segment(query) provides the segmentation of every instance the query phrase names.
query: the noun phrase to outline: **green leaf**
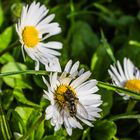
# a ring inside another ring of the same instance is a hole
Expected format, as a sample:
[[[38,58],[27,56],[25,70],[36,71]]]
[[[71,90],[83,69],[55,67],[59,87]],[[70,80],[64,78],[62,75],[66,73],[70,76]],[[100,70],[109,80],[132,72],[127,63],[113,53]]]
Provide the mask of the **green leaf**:
[[[37,130],[33,131],[31,135],[30,134],[30,139],[36,140],[40,140],[43,136],[44,132],[44,121],[42,121],[40,125],[39,125]],[[28,121],[26,122],[28,122],[27,125],[27,130],[31,128],[29,127],[32,126],[40,117],[42,115],[39,111],[33,110],[30,116],[29,117]]]
[[[22,119],[25,125],[26,124],[28,123],[28,121],[27,121],[29,117],[33,110],[34,109],[30,107],[18,106],[15,108],[15,110],[19,115]]]
[[[2,106],[4,109],[8,109],[12,102],[14,98],[12,91],[13,90],[10,90],[6,89],[8,90],[3,90],[2,102]]]
[[[95,78],[99,80],[101,80],[105,79],[107,74],[107,70],[111,62],[111,60],[107,54],[106,51],[105,47],[103,47],[103,44],[100,44],[97,48],[95,52],[93,54],[91,61],[91,71],[93,71],[94,75]]]
[[[6,53],[0,57],[0,63],[3,64],[14,61],[14,60],[13,56],[8,53]]]
[[[102,30],[101,31],[101,40],[103,44],[101,45],[104,47],[105,47],[107,53],[113,62],[116,62],[113,52],[111,47],[107,41]]]
[[[96,124],[93,131],[93,136],[94,138],[92,139],[97,140],[101,140],[102,137],[102,140],[112,140],[112,138],[116,135],[117,129],[117,128],[114,122],[105,120],[104,120],[102,121],[101,121],[97,123]]]
[[[102,98],[103,103],[102,104],[101,106],[102,110],[101,114],[104,114],[102,116],[104,117],[109,114],[110,114],[110,112],[113,102],[113,95],[112,91],[110,91],[103,89],[100,88],[99,92]]]
[[[40,103],[40,106],[45,109],[46,109],[49,104],[50,104],[49,100],[48,100],[44,97],[42,96]]]
[[[11,10],[14,16],[19,17],[20,17],[23,6],[23,4],[21,3],[15,3],[11,6]]]
[[[140,22],[140,11],[138,11],[137,18]]]
[[[43,137],[45,129],[44,131],[44,121],[42,121],[38,127],[37,131],[36,129],[35,132],[35,137],[34,135],[35,140],[39,140]]]
[[[113,12],[106,7],[98,3],[93,3],[93,5],[103,13],[108,15],[113,16]]]
[[[28,121],[26,122],[28,122],[26,127],[27,127],[28,130],[32,124],[33,125],[36,120],[41,116],[41,113],[37,110],[32,110],[32,111],[29,117],[28,116]]]
[[[29,82],[27,82],[26,78],[20,75],[11,75],[13,76],[3,77],[4,82],[9,86],[13,88],[17,86],[19,88],[30,88],[31,90],[31,85],[30,87]],[[1,71],[2,73],[6,72],[17,71],[25,70],[27,69],[25,65],[17,62],[10,62],[8,63],[2,67]]]
[[[36,130],[41,123],[45,118],[45,117],[44,113],[38,120],[37,118],[37,122],[36,120],[35,123],[28,129],[27,133],[23,135],[24,136],[20,138],[20,140],[24,140],[28,138],[32,133],[35,129]]]
[[[115,26],[116,28],[117,24],[117,18],[116,20],[115,16],[110,16],[103,13],[98,13],[100,18],[100,20],[101,18],[103,23],[104,21],[104,24],[111,26]]]
[[[11,26],[7,28],[6,28],[4,32],[1,34],[0,35],[0,51],[1,51],[6,48],[7,48],[10,42],[11,42],[13,31],[12,33],[13,28],[12,30],[13,27]]]
[[[42,76],[40,75],[37,75],[33,76],[34,80],[37,85],[43,89],[47,89],[47,87],[43,81]]]
[[[3,111],[1,104],[1,97],[0,100],[0,134],[2,134],[2,137],[7,140],[12,138],[10,137],[12,136],[11,133],[9,125],[7,121],[7,119]]]
[[[119,140],[134,140],[136,139],[130,138],[122,138]]]
[[[70,136],[71,140],[79,140],[82,135],[83,131],[83,130],[78,129],[74,129],[71,137]]]
[[[117,52],[117,58],[118,56],[119,60],[121,60],[125,57],[126,57],[130,58],[133,63],[138,67],[140,67],[140,62],[139,64],[140,56],[140,47],[137,47],[136,44],[138,45],[136,42],[140,42],[140,35],[139,37],[140,31],[140,23],[137,21],[135,21],[129,28],[129,35],[127,39],[127,42],[124,42],[125,46]],[[133,39],[135,42],[131,42]],[[133,43],[129,45],[128,43],[131,43],[129,42]]]
[[[140,42],[133,40],[129,40],[129,45],[131,45],[135,46],[140,47]]]
[[[57,140],[57,137],[55,136],[46,136],[41,140]]]
[[[48,136],[56,133],[60,131],[59,130],[56,132],[54,132],[54,126],[52,126],[50,120],[46,120],[44,121],[45,135],[47,135]],[[62,131],[59,132],[61,132],[60,134],[61,136]],[[62,129],[61,127],[60,129]],[[47,131],[46,132],[46,130],[47,130]]]
[[[22,103],[36,108],[40,108],[40,106],[26,99],[26,98],[22,90],[23,89],[15,88],[13,92],[14,96],[18,101]]]
[[[135,18],[132,16],[122,15],[124,16],[122,16],[117,20],[119,21],[117,21],[119,26],[129,26],[132,22],[133,24],[133,22]]]
[[[26,131],[26,127],[25,122],[22,118],[22,116],[20,116],[20,115],[17,111],[13,110],[9,110],[8,114],[9,113],[12,114],[12,118],[10,115],[10,122],[12,130],[16,132],[21,132],[19,133],[24,134]]]
[[[0,2],[0,26],[1,26],[4,20],[4,16],[2,6],[1,0]]]
[[[68,139],[67,138],[67,133],[65,129],[61,127],[59,130],[54,132],[54,136],[58,137],[56,138],[62,140]],[[77,140],[77,137],[79,137],[79,134],[75,132],[78,132],[76,131],[74,132],[78,135],[75,135],[75,140]],[[71,137],[71,140],[73,140],[73,134]]]
[[[99,43],[98,37],[96,35],[92,30],[88,23],[81,21],[77,21],[79,22],[76,22],[72,28],[72,34],[73,34],[72,38],[72,42],[70,43],[71,45],[71,55],[74,60],[78,58],[79,58],[81,62],[85,62],[87,63],[88,59],[89,61],[92,55],[92,53],[98,45]]]

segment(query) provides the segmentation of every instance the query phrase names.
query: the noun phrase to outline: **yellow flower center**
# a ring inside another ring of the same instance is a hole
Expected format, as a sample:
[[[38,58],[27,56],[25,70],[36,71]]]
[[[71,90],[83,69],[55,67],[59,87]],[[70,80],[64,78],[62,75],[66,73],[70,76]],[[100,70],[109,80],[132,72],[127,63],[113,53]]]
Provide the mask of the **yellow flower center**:
[[[22,33],[23,41],[27,47],[31,47],[32,48],[36,46],[38,44],[39,40],[39,33],[34,26],[27,26],[23,29]]]
[[[133,80],[128,80],[125,84],[125,86],[126,88],[136,92],[140,93],[140,80],[135,80],[137,79]]]
[[[57,101],[58,101],[59,104],[63,106],[65,103],[66,102],[65,99],[64,94],[68,91],[66,90],[70,90],[72,92],[67,94],[74,94],[72,95],[76,96],[76,93],[73,88],[67,85],[60,85],[56,90],[54,95],[54,99]]]

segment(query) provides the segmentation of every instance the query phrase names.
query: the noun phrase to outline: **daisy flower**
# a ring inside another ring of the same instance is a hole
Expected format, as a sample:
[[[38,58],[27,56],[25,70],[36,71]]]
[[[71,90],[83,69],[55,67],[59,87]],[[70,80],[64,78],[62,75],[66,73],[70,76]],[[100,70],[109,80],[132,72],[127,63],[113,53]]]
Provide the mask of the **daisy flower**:
[[[60,69],[59,62],[57,56],[60,56],[60,53],[56,50],[58,50],[62,48],[62,43],[55,41],[50,41],[46,43],[43,42],[43,41],[52,36],[60,33],[61,32],[61,28],[60,28],[58,23],[57,22],[49,23],[54,19],[55,15],[56,14],[52,14],[48,16],[47,15],[49,11],[45,6],[46,5],[40,5],[40,3],[33,2],[31,5],[27,5],[23,7],[23,9],[21,13],[21,17],[16,25],[16,30],[19,36],[21,44],[22,44],[22,51],[24,55],[23,49],[24,50],[27,52],[27,53],[36,63],[35,69],[38,70],[39,68],[39,62],[40,62],[45,65],[45,66],[48,71],[50,70],[55,71],[54,66],[57,65],[59,69],[57,70],[56,71],[61,71]]]
[[[126,58],[124,58],[123,63],[123,68],[121,65],[119,61],[118,60],[116,65],[112,65],[110,66],[110,70],[108,70],[109,74],[111,77],[114,85],[124,88],[140,93],[140,72],[137,67],[135,67],[133,63],[132,63],[130,59]],[[126,100],[130,98],[130,96],[123,93],[118,93]]]
[[[96,118],[100,117],[99,111],[100,113],[101,109],[98,107],[100,106],[102,102],[100,94],[96,94],[94,93],[98,91],[97,82],[95,79],[88,80],[91,74],[91,72],[89,71],[85,72],[82,68],[79,72],[78,70],[79,66],[79,62],[76,62],[72,67],[72,61],[70,60],[66,65],[64,71],[64,72],[59,75],[57,72],[53,73],[51,73],[49,79],[49,83],[43,76],[43,79],[46,84],[48,88],[48,91],[43,91],[45,92],[44,97],[45,97],[50,101],[50,105],[47,107],[46,112],[46,118],[47,120],[51,119],[51,124],[55,127],[55,131],[57,131],[63,124],[66,129],[67,133],[72,136],[72,128],[76,128],[83,129],[83,128],[80,122],[82,122],[92,127],[92,123],[95,119]]]

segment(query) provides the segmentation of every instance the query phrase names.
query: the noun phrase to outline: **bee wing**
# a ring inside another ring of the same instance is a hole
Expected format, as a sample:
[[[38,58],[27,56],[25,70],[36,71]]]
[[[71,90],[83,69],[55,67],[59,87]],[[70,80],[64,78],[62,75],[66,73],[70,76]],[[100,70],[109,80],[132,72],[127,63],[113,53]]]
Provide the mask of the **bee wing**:
[[[80,117],[85,118],[87,119],[88,117],[88,113],[84,106],[78,101],[77,102],[77,113]]]

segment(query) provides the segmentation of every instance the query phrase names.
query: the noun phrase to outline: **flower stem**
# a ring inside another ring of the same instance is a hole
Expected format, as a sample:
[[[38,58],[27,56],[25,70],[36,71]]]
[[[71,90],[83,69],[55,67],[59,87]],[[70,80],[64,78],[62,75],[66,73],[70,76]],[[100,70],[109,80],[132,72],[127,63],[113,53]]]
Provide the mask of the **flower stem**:
[[[82,138],[82,140],[86,140],[84,139],[88,138],[89,132],[90,132],[90,128],[86,128],[88,129],[84,130]]]
[[[5,77],[3,76],[8,76],[20,74],[25,74],[38,75],[48,75],[48,73],[46,71],[42,70],[38,71],[34,70],[27,70],[23,71],[18,71],[8,72],[2,73],[0,74],[0,78]]]
[[[131,99],[130,101],[129,99],[128,105],[126,111],[127,112],[131,112],[135,106],[137,102],[137,101]]]
[[[103,88],[109,90],[116,91],[117,92],[124,93],[135,98],[136,99],[140,100],[140,93],[137,93],[133,91],[123,88],[115,86],[111,84],[99,81],[98,80],[98,85],[97,83],[98,87]]]
[[[120,114],[113,116],[109,118],[110,121],[114,121],[122,119],[140,119],[140,114],[133,114],[123,113],[125,114]]]

